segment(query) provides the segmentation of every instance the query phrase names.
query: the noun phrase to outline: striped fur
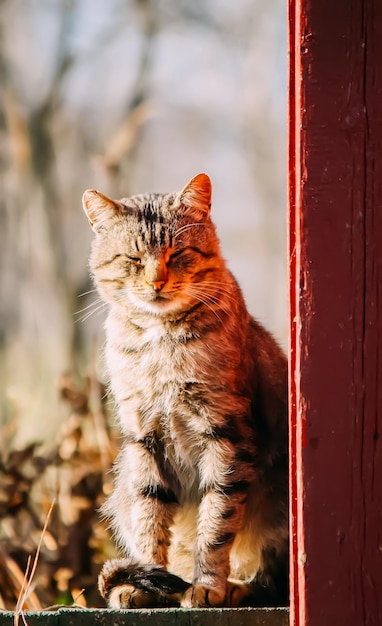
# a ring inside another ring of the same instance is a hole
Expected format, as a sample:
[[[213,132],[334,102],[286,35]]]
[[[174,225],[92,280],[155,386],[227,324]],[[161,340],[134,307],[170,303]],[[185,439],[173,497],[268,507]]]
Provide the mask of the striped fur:
[[[100,577],[100,589],[111,607],[178,605],[189,607],[279,604],[287,602],[288,489],[287,480],[287,366],[285,356],[270,334],[248,314],[241,291],[222,258],[216,231],[210,217],[211,183],[204,173],[192,179],[180,193],[150,194],[114,201],[95,191],[84,192],[83,205],[95,235],[89,264],[100,295],[110,308],[106,324],[106,360],[124,442],[115,470],[115,489],[103,508],[125,558],[106,563]],[[187,581],[184,587],[163,583],[167,571]],[[147,570],[158,583],[147,587]],[[155,576],[159,566],[162,578]]]

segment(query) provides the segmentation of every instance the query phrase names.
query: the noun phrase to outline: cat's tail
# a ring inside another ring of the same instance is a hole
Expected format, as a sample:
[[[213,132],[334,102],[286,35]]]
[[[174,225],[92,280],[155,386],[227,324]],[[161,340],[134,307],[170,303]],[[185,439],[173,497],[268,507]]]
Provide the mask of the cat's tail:
[[[170,606],[175,607],[179,606],[183,594],[192,585],[179,577],[166,571],[157,565],[140,565],[128,558],[107,560],[101,571],[98,580],[98,586],[100,593],[110,608],[125,609],[129,608],[158,607]]]

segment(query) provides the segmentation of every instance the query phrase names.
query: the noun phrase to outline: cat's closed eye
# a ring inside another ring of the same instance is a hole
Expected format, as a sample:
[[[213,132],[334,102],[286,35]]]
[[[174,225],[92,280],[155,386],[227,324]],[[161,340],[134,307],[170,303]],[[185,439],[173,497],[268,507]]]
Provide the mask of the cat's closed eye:
[[[196,257],[195,253],[189,248],[185,248],[174,253],[172,253],[169,259],[169,264],[175,269],[185,269],[189,267],[195,263]]]
[[[170,254],[169,259],[169,260],[173,260],[185,253],[186,249],[183,249],[179,250]]]

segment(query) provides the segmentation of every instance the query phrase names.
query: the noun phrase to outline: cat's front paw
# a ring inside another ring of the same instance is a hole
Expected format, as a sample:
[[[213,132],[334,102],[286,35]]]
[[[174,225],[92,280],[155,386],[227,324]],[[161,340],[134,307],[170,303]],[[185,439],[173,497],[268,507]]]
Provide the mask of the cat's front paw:
[[[109,608],[121,609],[165,607],[178,607],[183,593],[190,587],[190,583],[154,564],[148,565],[141,565],[128,558],[107,560],[99,574],[98,583],[99,592],[106,602]]]
[[[118,609],[148,608],[157,606],[161,606],[159,594],[151,590],[143,589],[135,585],[134,566],[126,559],[115,559],[105,563],[98,579],[98,585],[100,593],[106,601],[109,608]]]
[[[130,585],[122,585],[113,588],[110,592],[108,598],[108,607],[115,609],[129,609],[152,608],[166,606],[167,604],[164,598],[153,592],[148,592],[144,590],[136,588]]]
[[[211,586],[197,583],[191,586],[184,594],[182,598],[181,605],[184,608],[198,608],[221,607],[225,605],[226,590]]]

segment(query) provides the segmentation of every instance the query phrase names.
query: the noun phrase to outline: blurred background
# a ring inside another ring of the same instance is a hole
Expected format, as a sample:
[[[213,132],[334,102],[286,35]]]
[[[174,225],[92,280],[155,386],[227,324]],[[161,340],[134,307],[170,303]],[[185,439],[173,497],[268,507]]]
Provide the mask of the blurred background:
[[[88,316],[95,298],[87,267],[91,233],[80,205],[83,190],[92,186],[115,198],[147,191],[180,190],[194,174],[205,170],[213,180],[213,214],[227,262],[241,284],[250,310],[286,346],[287,324],[286,243],[286,107],[287,21],[285,0],[80,0],[2,0],[0,7],[0,273],[0,456],[4,484],[0,484],[0,516],[16,515],[31,497],[31,485],[45,476],[36,501],[49,504],[42,494],[63,490],[63,472],[71,486],[63,501],[67,509],[76,479],[79,492],[73,514],[77,521],[98,502],[97,486],[106,473],[114,452],[97,373],[103,338],[103,311]],[[82,468],[74,480],[73,462],[87,457],[96,477],[89,488],[91,470]],[[64,563],[60,586],[67,588],[75,567]],[[68,546],[69,520],[55,520],[67,530],[66,539],[50,538]],[[7,502],[21,488],[11,512]],[[33,528],[38,529],[41,518],[34,513]],[[12,558],[22,568],[22,558],[17,559],[14,552]],[[53,462],[59,474],[49,474]],[[18,530],[25,535],[25,519]],[[4,536],[9,545],[9,528]],[[36,447],[41,440],[46,448]],[[0,601],[2,588],[0,567]]]

